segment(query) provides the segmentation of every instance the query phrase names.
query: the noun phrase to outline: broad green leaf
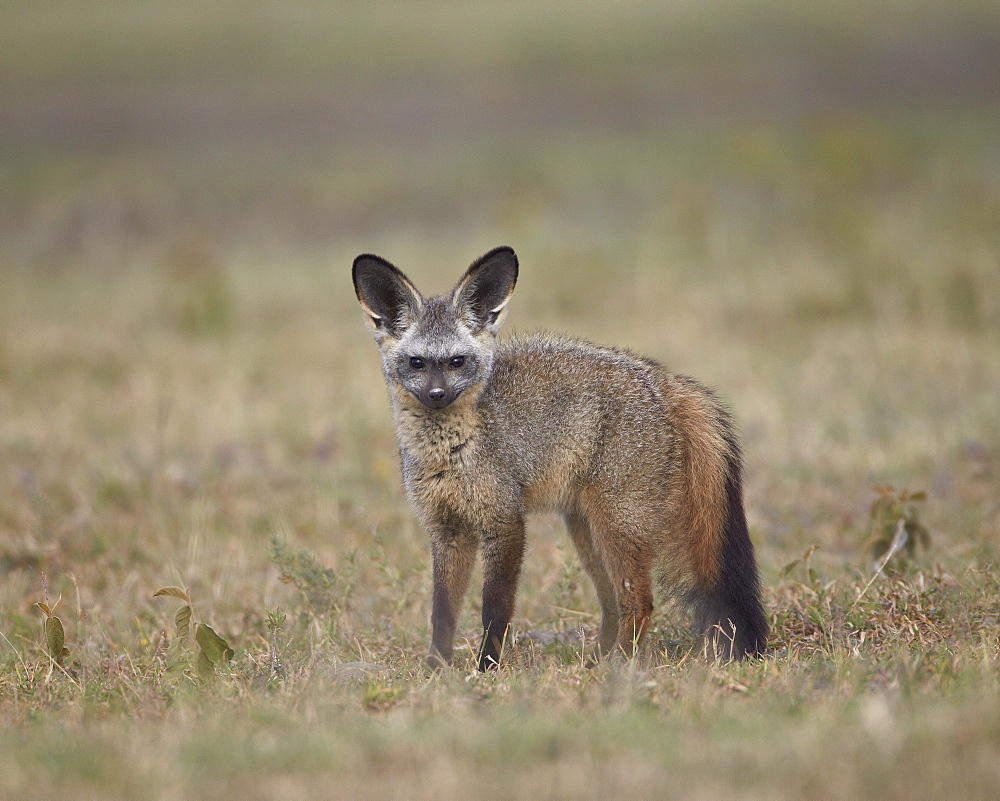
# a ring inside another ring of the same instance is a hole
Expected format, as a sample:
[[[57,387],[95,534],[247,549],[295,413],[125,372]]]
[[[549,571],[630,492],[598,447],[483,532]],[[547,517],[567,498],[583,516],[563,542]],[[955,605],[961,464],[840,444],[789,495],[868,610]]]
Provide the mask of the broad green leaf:
[[[179,639],[174,639],[170,644],[167,650],[165,665],[167,676],[181,674],[189,663],[189,659],[188,654],[182,646],[182,641]]]
[[[192,616],[192,607],[187,604],[179,608],[175,616],[175,622],[177,629],[177,635],[179,640],[186,641],[190,634],[190,623]]]
[[[186,602],[188,604],[193,603],[187,590],[176,586],[168,586],[159,589],[154,593],[153,597],[167,596],[174,597]]]
[[[47,649],[50,656],[58,662],[64,657],[64,643],[65,639],[63,626],[59,618],[54,616],[50,616],[46,618],[44,625]]]
[[[197,662],[197,670],[200,677],[204,680],[210,679],[214,674],[214,666],[212,660],[208,657],[204,651],[200,651]]]
[[[206,624],[197,623],[195,633],[195,637],[202,653],[210,660],[213,665],[218,665],[229,661],[235,652],[222,637]]]

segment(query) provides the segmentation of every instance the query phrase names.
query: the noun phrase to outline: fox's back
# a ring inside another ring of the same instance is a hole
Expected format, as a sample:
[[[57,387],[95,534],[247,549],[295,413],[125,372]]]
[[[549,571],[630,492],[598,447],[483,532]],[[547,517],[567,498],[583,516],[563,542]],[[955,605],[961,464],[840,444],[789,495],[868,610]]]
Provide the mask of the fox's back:
[[[530,510],[572,511],[578,490],[587,486],[605,486],[610,491],[648,493],[652,487],[665,492],[675,454],[675,444],[669,416],[669,374],[656,363],[633,354],[571,338],[534,335],[499,344],[489,382],[479,399],[485,451],[505,463],[497,467],[509,471],[522,489],[525,506]]]

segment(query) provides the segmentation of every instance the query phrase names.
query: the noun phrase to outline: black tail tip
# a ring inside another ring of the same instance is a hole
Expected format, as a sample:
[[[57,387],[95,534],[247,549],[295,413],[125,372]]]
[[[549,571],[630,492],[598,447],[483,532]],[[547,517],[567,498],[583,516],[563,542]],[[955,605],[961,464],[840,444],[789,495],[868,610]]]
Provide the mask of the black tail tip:
[[[708,593],[695,599],[695,625],[702,635],[707,654],[710,658],[727,661],[762,657],[766,651],[769,630],[765,614],[755,582],[749,587],[743,587],[744,592],[736,594],[736,598],[727,597],[724,593]]]
[[[699,629],[703,632],[710,655],[725,660],[757,658],[763,655],[767,647],[768,623],[761,597],[761,589],[755,555],[747,524],[742,495],[742,468],[738,447],[734,440],[731,444],[725,487],[726,522],[723,534],[721,570],[715,586],[703,588],[702,593],[696,600],[695,608]]]
[[[766,652],[768,633],[767,626],[762,619],[742,628],[729,617],[714,620],[714,621],[702,627],[704,646],[708,657],[713,660],[726,662],[762,658]]]

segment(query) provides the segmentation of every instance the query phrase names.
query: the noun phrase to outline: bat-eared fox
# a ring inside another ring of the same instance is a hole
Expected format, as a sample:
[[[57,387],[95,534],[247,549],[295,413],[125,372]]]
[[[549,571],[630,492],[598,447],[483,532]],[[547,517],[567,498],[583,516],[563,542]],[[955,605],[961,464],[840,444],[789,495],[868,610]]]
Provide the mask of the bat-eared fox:
[[[353,281],[368,327],[380,349],[393,411],[406,491],[432,541],[433,571],[432,640],[427,663],[436,669],[450,664],[459,613],[478,552],[484,563],[480,670],[498,665],[510,624],[525,546],[525,514],[536,511],[560,513],[600,599],[602,618],[595,657],[617,653],[632,656],[641,643],[652,613],[654,575],[665,593],[689,605],[713,655],[724,658],[755,656],[764,652],[768,629],[761,601],[757,567],[743,507],[741,454],[729,414],[712,392],[688,377],[672,374],[656,362],[625,351],[558,336],[535,335],[496,342],[519,271],[514,250],[500,246],[473,263],[449,294],[426,299],[400,270],[377,255],[361,255],[353,263]]]

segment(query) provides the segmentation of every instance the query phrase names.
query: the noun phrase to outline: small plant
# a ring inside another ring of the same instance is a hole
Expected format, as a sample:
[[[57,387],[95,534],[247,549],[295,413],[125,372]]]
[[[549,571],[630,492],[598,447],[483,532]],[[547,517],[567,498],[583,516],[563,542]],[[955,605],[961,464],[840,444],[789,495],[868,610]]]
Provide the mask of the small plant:
[[[890,485],[877,485],[873,487],[877,495],[870,508],[871,532],[866,546],[870,556],[884,567],[894,561],[915,558],[918,547],[925,549],[930,546],[930,535],[925,525],[920,521],[917,504],[924,502],[928,496],[924,491],[911,492],[905,489],[897,489]]]
[[[780,571],[780,577],[783,579],[790,577],[801,565],[801,572],[803,577],[802,584],[809,587],[818,587],[821,583],[821,578],[819,574],[811,565],[811,560],[814,553],[818,550],[819,546],[814,544],[806,549],[801,556],[785,564]]]
[[[188,590],[175,586],[167,586],[156,591],[152,597],[168,596],[176,598],[184,602],[175,615],[177,635],[168,648],[166,666],[167,674],[181,673],[188,666],[191,649],[191,625],[193,613],[193,603]],[[198,648],[196,666],[199,676],[206,681],[213,676],[217,667],[222,667],[232,659],[234,651],[225,640],[206,624],[196,621],[194,631],[194,641]]]
[[[55,614],[55,610],[61,600],[61,596],[49,607],[48,582],[46,574],[41,574],[45,602],[36,602],[35,606],[45,613],[45,618],[43,626],[45,641],[46,653],[55,663],[60,664],[65,657],[69,655],[69,651],[65,646],[65,635],[62,621]]]
[[[266,624],[269,634],[269,662],[271,678],[276,678],[284,675],[284,666],[281,661],[280,656],[278,651],[277,640],[278,633],[283,629],[286,621],[286,614],[280,611],[280,607],[273,610],[267,610],[266,620]]]

